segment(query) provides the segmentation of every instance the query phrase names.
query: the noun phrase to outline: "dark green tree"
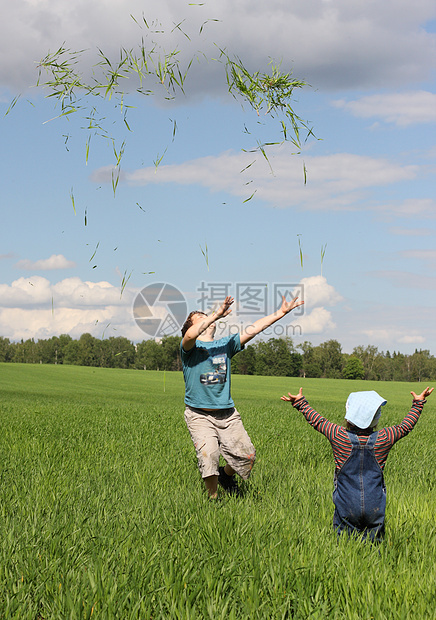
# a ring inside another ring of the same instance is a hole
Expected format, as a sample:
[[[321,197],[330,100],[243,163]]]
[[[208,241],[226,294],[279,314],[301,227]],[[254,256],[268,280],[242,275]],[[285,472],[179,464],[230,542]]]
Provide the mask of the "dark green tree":
[[[68,348],[73,341],[72,337],[67,334],[62,334],[58,337],[54,338],[55,344],[55,349],[54,353],[55,359],[54,364],[60,364],[64,363],[65,354]]]
[[[347,360],[343,369],[342,374],[345,379],[364,379],[365,374],[363,364],[361,360],[354,356],[350,356]]]
[[[85,333],[80,336],[78,343],[76,364],[83,366],[100,366],[101,351],[97,341],[90,333]]]
[[[64,364],[77,365],[79,364],[79,340],[71,340],[70,342],[66,343],[63,349],[62,356],[62,360]]]
[[[162,354],[162,349],[156,341],[150,339],[143,341],[137,345],[136,349],[135,364],[136,368],[140,368],[146,370],[158,370],[164,368],[164,362]]]
[[[302,371],[301,373],[303,377],[314,378],[318,378],[322,376],[322,372],[320,356],[318,350],[308,341],[306,341],[298,345],[298,347],[302,352]]]
[[[316,352],[319,356],[319,362],[322,374],[321,376],[327,378],[341,378],[342,374],[343,361],[342,356],[342,348],[339,342],[333,339],[320,344],[316,349]]]
[[[39,362],[36,344],[33,338],[32,339],[22,340],[14,346],[14,351],[12,361],[20,363],[37,363]]]
[[[119,336],[120,337],[112,337],[102,340],[96,340],[95,345],[95,356],[98,361],[98,365],[102,367],[113,368],[130,368],[134,367],[135,357],[135,346],[127,338]]]
[[[363,377],[367,380],[377,380],[377,366],[377,362],[379,355],[377,347],[371,345],[365,346],[359,345],[353,349],[353,356],[354,356],[361,360],[362,364],[363,364],[365,376]]]
[[[49,364],[58,364],[63,363],[63,350],[71,340],[71,336],[63,335],[59,337],[55,336],[46,340],[39,339],[36,346],[37,355],[40,363]]]
[[[300,354],[296,352],[291,338],[271,338],[266,342],[260,341],[255,344],[256,357],[255,366],[255,374],[269,376],[299,376],[302,363],[302,359]]]
[[[391,363],[392,371],[392,380],[397,381],[410,381],[410,361],[407,355],[399,352],[394,351],[392,355]]]
[[[177,336],[165,336],[160,343],[162,349],[161,356],[162,369],[173,371],[178,371],[182,370],[182,367],[180,353],[180,349],[181,337]]]
[[[13,353],[13,348],[9,339],[9,338],[0,337],[0,362],[8,362],[12,361]]]
[[[411,380],[420,382],[428,380],[432,378],[432,372],[433,368],[432,359],[429,350],[418,350],[416,349],[414,353],[410,358],[410,372]]]
[[[232,371],[234,374],[253,375],[255,374],[256,362],[256,347],[253,345],[248,345],[232,359]]]

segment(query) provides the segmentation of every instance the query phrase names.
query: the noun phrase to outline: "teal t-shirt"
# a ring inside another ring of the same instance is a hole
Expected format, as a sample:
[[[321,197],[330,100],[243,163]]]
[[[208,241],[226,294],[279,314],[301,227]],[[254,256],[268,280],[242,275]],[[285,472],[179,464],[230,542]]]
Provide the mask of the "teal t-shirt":
[[[244,347],[241,345],[239,333],[229,337],[222,338],[216,341],[206,342],[197,340],[193,348],[188,351],[184,351],[181,345],[181,355],[185,384],[185,403],[191,407],[209,409],[222,409],[234,407],[234,403],[231,396],[231,376],[230,359]]]

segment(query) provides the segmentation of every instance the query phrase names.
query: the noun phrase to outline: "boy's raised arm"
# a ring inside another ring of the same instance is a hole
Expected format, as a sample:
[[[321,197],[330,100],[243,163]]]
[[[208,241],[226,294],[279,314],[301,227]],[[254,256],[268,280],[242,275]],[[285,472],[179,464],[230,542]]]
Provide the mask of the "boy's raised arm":
[[[296,297],[289,302],[286,302],[284,295],[282,298],[282,306],[275,312],[254,322],[251,326],[249,326],[241,333],[240,337],[241,345],[245,345],[249,341],[257,335],[276,322],[281,319],[294,309],[304,304],[304,301],[298,301],[298,297]]]

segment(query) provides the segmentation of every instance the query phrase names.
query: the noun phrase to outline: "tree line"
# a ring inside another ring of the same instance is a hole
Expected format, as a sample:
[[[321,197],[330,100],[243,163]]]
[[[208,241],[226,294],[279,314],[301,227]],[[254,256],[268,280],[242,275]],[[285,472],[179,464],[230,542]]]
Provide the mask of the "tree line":
[[[271,338],[267,341],[258,341],[249,345],[232,359],[232,372],[236,374],[305,377],[318,378],[335,378],[413,382],[436,380],[436,358],[427,350],[416,350],[412,355],[398,352],[380,351],[373,345],[355,347],[351,354],[343,353],[341,345],[337,340],[329,340],[316,346],[307,341],[297,345],[289,338]],[[58,364],[131,369],[180,371],[182,367],[179,353],[181,338],[177,336],[168,336],[159,341],[147,340],[135,344],[124,337],[96,338],[86,332],[77,340],[68,335],[56,336],[46,340],[29,339],[11,343],[8,338],[0,337],[0,362]]]

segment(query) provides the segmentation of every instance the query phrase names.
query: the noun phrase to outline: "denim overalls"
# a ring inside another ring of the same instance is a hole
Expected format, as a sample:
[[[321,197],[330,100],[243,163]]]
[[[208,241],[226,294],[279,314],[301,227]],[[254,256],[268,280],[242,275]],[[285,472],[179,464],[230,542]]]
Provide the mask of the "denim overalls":
[[[379,432],[372,433],[365,444],[361,444],[358,437],[355,433],[347,431],[352,447],[352,453],[337,473],[335,471],[333,499],[335,510],[333,524],[338,533],[344,530],[349,533],[362,534],[364,538],[368,537],[372,540],[383,538],[386,500],[386,489],[382,470],[374,455],[374,446]]]

